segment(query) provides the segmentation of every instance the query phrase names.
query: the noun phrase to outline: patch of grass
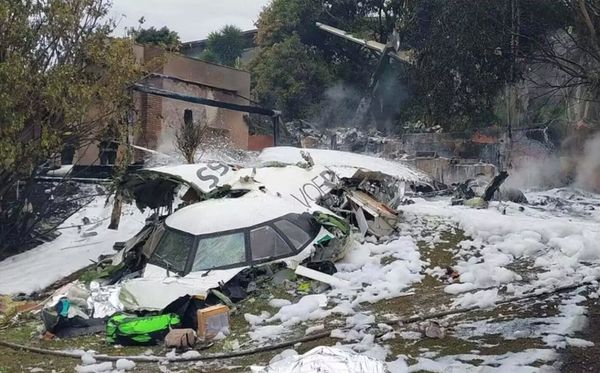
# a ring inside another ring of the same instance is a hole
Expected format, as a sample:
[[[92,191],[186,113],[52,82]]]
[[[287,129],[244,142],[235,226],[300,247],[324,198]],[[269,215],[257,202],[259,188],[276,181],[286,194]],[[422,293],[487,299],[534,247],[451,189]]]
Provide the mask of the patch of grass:
[[[397,260],[399,260],[392,255],[388,255],[390,256],[385,256],[380,259],[380,265],[384,266],[389,264]]]
[[[22,344],[28,343],[32,341],[37,333],[37,328],[39,324],[40,326],[40,321],[30,321],[26,322],[22,321],[17,324],[2,331],[2,339],[10,342]]]
[[[453,355],[470,353],[471,350],[478,348],[478,343],[467,341],[449,336],[447,336],[442,339],[435,339],[424,337],[418,340],[406,339],[399,337],[384,342],[390,347],[390,358],[394,358],[398,355],[401,354],[405,355],[414,362],[416,362],[415,358],[421,354],[423,349],[437,352],[441,355]]]
[[[453,297],[443,291],[446,284],[428,274],[424,274],[422,281],[414,285],[411,290],[415,294],[381,301],[374,304],[370,307],[378,314],[391,313],[406,317],[416,314],[427,313],[430,309],[449,304]],[[451,267],[454,263],[454,255],[458,251],[457,244],[466,239],[464,232],[455,228],[455,229],[443,231],[440,235],[440,241],[436,242],[433,248],[424,241],[419,241],[417,244],[423,260],[429,263],[429,267],[432,268],[437,266],[442,268]]]
[[[493,347],[480,347],[479,350],[482,355],[500,355],[512,352],[524,351],[528,349],[547,348],[544,342],[538,338],[520,338],[512,340],[508,340],[499,335],[487,335],[483,338],[480,338],[479,341],[487,345],[493,345]]]
[[[52,357],[45,355],[38,354],[21,351],[16,351],[0,346],[0,372],[3,373],[24,372],[28,372],[30,368],[39,368],[44,369],[44,371],[50,372],[54,370],[58,373],[65,372],[73,372],[75,367],[77,364],[77,360],[71,359]]]

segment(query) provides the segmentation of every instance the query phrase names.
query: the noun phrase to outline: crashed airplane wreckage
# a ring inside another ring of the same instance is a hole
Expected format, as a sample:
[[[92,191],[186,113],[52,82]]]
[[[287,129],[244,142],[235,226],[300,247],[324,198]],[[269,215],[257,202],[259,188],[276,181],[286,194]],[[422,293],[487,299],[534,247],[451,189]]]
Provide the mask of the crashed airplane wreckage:
[[[222,303],[232,307],[256,287],[257,278],[270,278],[278,271],[287,267],[299,275],[337,287],[344,286],[346,282],[331,275],[336,271],[333,263],[344,257],[353,242],[352,232],[382,237],[394,234],[399,217],[396,208],[403,200],[406,190],[434,189],[433,181],[423,173],[398,163],[372,157],[336,151],[282,147],[266,149],[259,157],[259,166],[248,168],[216,162],[170,166],[138,171],[122,181],[120,188],[125,202],[135,202],[140,209],[150,208],[156,211],[141,231],[127,242],[115,244],[116,255],[102,258],[97,267],[100,279],[92,283],[88,300],[87,315],[93,320],[105,318],[120,312],[191,314],[186,310],[193,302],[195,309]],[[46,327],[55,334],[56,306],[67,293],[59,291],[45,309]],[[185,327],[197,328],[198,320],[192,315],[182,322]]]

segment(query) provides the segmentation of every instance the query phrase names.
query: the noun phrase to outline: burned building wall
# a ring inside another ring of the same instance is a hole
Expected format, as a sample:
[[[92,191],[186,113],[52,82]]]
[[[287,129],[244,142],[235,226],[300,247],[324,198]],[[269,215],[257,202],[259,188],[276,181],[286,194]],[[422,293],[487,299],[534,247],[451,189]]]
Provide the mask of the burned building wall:
[[[179,82],[163,82],[167,90],[173,90],[177,92],[232,103],[247,105],[248,101],[240,97],[250,97],[250,74],[244,71],[182,56],[169,54],[163,68],[163,74],[202,84],[202,87]],[[208,125],[214,128],[228,131],[230,140],[235,147],[246,150],[248,146],[248,127],[244,120],[245,113],[176,101],[168,99],[163,99],[163,107],[162,114],[165,127],[173,127],[178,121],[183,119],[183,111],[190,108],[194,113],[194,117],[201,117],[206,113]],[[173,129],[163,129],[167,134]]]
[[[131,143],[143,147],[168,153],[175,149],[174,144],[176,130],[183,124],[183,117],[185,110],[192,110],[195,121],[206,119],[206,124],[222,133],[227,134],[228,142],[240,149],[248,149],[248,128],[244,119],[245,113],[179,101],[145,93],[134,92],[133,97],[135,109],[131,116],[132,126]],[[248,104],[247,100],[240,98],[250,96],[250,74],[244,71],[174,54],[168,53],[157,47],[136,45],[133,50],[137,60],[150,66],[153,72],[160,75],[146,79],[143,83],[149,86],[191,96],[205,98],[239,104]],[[78,164],[91,165],[99,165],[99,144],[92,144],[78,150],[75,159]],[[141,161],[145,154],[136,150],[134,160]],[[162,75],[178,78],[183,81],[175,81],[159,77]]]

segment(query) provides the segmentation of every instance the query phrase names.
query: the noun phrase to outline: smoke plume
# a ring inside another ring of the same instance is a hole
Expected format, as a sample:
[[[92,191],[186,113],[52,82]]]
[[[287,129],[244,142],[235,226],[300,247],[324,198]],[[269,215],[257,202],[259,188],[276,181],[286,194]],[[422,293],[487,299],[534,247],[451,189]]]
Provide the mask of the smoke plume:
[[[560,156],[557,154],[548,156],[542,159],[537,158],[525,159],[520,160],[519,165],[512,170],[510,178],[507,181],[507,185],[512,187],[526,189],[551,188],[572,185],[579,188],[594,192],[600,193],[600,132],[587,140],[581,153],[573,154],[576,149],[571,149],[570,153],[563,154]]]
[[[581,188],[600,193],[600,133],[599,133],[586,142],[583,154],[580,158],[577,163],[575,185]]]

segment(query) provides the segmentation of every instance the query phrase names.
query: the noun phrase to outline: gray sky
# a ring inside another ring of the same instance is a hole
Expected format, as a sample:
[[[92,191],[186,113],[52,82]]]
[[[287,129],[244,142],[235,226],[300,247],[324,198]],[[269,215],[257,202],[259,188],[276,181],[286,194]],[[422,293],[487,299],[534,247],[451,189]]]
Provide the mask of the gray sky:
[[[170,29],[178,32],[182,42],[201,39],[205,38],[211,31],[217,31],[225,25],[232,24],[237,26],[244,30],[254,28],[254,23],[263,7],[268,4],[270,0],[113,0],[112,16],[116,19],[119,25],[116,35],[123,36],[125,27],[137,27],[139,19],[143,16],[147,22],[143,23],[145,28],[153,26],[158,27],[166,26]]]

